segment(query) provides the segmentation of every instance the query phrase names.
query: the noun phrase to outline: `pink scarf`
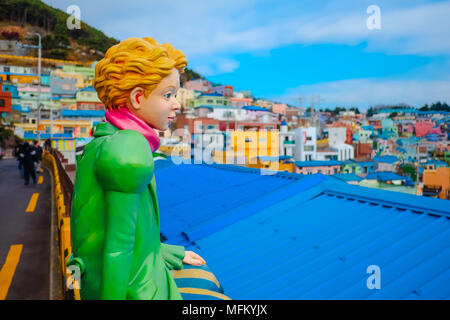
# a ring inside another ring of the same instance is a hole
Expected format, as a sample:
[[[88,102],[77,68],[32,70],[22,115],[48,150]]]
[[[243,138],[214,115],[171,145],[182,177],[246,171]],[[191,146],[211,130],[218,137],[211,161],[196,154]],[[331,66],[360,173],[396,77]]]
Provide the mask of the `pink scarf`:
[[[152,152],[156,151],[160,145],[160,139],[157,134],[152,127],[134,114],[125,107],[121,107],[116,109],[111,110],[107,109],[105,113],[105,117],[108,122],[116,127],[121,130],[134,130],[140,132],[148,141],[150,145]]]

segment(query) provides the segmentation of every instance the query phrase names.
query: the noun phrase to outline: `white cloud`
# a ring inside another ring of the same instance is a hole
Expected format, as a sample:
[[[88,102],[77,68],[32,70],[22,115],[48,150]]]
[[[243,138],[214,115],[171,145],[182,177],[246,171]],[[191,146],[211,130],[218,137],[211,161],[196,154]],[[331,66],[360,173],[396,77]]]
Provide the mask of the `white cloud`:
[[[70,3],[80,6],[83,20],[100,29],[109,35],[122,39],[133,36],[153,36],[160,42],[170,42],[190,55],[203,55],[273,49],[288,44],[301,43],[305,44],[326,43],[352,44],[367,41],[370,49],[392,53],[431,54],[450,54],[450,1],[424,4],[424,1],[399,1],[401,7],[394,7],[391,1],[378,0],[377,3],[381,9],[382,30],[368,30],[366,25],[368,1],[356,2],[350,1],[346,2],[333,0],[322,3],[298,4],[281,1],[232,0],[224,1],[197,0],[189,1],[157,1],[139,0],[130,2],[114,1],[102,2],[82,0],[60,0],[56,3],[51,0],[45,1],[64,10]],[[268,5],[261,9],[262,4]]]
[[[220,74],[231,73],[239,67],[239,62],[235,60],[229,59],[220,58],[216,59],[208,59],[205,64],[195,64],[195,70],[204,76],[212,76]]]
[[[310,106],[311,95],[319,95],[324,100],[321,104],[322,107],[341,105],[348,106],[352,105],[365,108],[371,105],[382,104],[392,104],[405,103],[415,106],[421,106],[426,103],[441,101],[450,101],[450,80],[433,81],[405,80],[385,80],[363,79],[352,79],[339,81],[318,83],[311,85],[304,85],[288,90],[287,93],[274,99],[280,101],[297,104],[299,95],[305,96],[305,101],[302,106]]]

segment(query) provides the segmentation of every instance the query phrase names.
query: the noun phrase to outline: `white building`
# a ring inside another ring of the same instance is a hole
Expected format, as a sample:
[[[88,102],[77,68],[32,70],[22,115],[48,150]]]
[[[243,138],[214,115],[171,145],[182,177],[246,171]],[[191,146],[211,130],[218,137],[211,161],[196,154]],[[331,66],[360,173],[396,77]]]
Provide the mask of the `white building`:
[[[304,128],[298,128],[294,130],[295,134],[294,159],[294,161],[307,161],[316,160],[317,156],[316,143],[317,138],[316,134],[317,130],[315,127],[306,127],[308,128],[302,127]]]
[[[296,134],[292,131],[288,131],[288,127],[286,122],[284,120],[281,124],[280,128],[279,137],[279,155],[282,156],[294,156],[295,140]]]
[[[329,147],[337,151],[338,159],[336,160],[343,161],[355,158],[354,157],[354,147],[351,145],[345,143],[346,139],[347,128],[343,127],[329,127],[328,130],[328,139]]]

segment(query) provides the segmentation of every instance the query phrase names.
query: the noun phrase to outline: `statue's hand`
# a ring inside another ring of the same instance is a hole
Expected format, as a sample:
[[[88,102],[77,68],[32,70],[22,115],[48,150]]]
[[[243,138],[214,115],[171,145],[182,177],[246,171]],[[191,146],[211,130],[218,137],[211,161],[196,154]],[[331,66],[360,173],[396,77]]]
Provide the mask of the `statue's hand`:
[[[185,254],[185,256],[182,262],[186,264],[197,266],[202,266],[200,265],[206,264],[206,261],[200,256],[192,251],[186,251]]]

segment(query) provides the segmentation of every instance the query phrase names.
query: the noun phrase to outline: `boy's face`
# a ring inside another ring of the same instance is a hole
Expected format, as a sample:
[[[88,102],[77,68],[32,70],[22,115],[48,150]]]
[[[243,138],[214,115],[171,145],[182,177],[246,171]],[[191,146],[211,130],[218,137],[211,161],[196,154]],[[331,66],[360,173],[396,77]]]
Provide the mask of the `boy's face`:
[[[130,110],[137,115],[137,116],[157,130],[167,130],[169,122],[175,120],[175,111],[179,109],[180,105],[176,99],[176,94],[179,88],[180,80],[179,71],[174,68],[170,75],[166,76],[150,94],[146,99],[143,93],[143,90],[139,91],[140,88],[135,88],[130,95],[131,106]]]

